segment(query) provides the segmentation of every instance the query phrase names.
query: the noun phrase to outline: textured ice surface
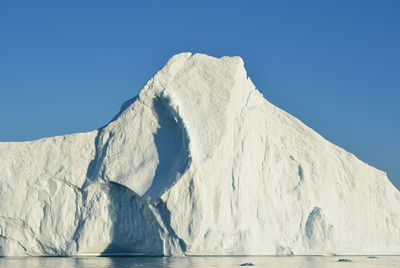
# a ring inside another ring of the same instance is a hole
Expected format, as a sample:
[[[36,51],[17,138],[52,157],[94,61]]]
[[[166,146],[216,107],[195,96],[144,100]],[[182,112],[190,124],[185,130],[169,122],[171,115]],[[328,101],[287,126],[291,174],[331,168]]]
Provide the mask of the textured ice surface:
[[[400,194],[389,181],[385,173],[370,166],[349,153],[329,142],[295,118],[266,101],[247,76],[242,59],[238,57],[215,58],[200,54],[183,53],[175,56],[146,84],[138,96],[125,103],[120,112],[107,126],[91,132],[49,138],[28,142],[0,143],[0,256],[35,255],[126,254],[169,255],[280,255],[305,254],[398,254],[400,250]]]

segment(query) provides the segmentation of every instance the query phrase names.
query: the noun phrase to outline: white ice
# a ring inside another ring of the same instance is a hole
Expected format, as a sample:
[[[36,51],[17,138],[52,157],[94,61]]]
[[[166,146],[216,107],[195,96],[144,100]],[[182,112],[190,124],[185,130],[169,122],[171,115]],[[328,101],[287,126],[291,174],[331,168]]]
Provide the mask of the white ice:
[[[268,102],[255,87],[247,76],[242,59],[238,57],[215,58],[201,54],[182,53],[175,56],[146,84],[138,96],[125,103],[120,112],[107,126],[91,132],[48,138],[27,142],[0,142],[0,256],[46,255],[97,255],[104,254],[189,255],[215,255],[398,254],[400,250],[400,194],[390,182],[385,173],[370,166],[344,150],[329,142],[297,119]]]

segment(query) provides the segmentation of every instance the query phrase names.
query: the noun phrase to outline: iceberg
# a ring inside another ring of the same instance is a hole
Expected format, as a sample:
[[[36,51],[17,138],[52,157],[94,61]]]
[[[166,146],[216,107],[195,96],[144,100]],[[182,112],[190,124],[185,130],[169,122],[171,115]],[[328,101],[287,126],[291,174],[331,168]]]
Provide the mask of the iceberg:
[[[400,250],[400,193],[391,183],[385,173],[363,162],[352,154],[332,144],[297,119],[267,101],[248,78],[243,61],[240,57],[228,57],[216,58],[202,54],[182,53],[172,57],[164,67],[151,78],[137,96],[123,104],[120,112],[109,124],[91,132],[46,138],[27,142],[0,142],[0,256],[144,255],[173,256],[198,255],[305,255],[398,254]]]

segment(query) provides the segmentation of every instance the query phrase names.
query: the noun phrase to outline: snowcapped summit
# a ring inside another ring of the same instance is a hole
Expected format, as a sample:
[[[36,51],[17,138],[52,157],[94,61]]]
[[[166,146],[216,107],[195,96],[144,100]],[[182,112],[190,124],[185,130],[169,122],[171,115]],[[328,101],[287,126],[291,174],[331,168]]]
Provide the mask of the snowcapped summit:
[[[138,96],[126,102],[119,113],[106,127],[90,132],[17,143],[0,143],[0,256],[27,255],[141,254],[156,255],[216,255],[357,254],[397,254],[400,249],[400,194],[389,181],[385,173],[368,165],[349,153],[327,141],[295,118],[266,101],[249,79],[240,56],[216,58],[201,54],[181,53],[173,57],[144,87]]]

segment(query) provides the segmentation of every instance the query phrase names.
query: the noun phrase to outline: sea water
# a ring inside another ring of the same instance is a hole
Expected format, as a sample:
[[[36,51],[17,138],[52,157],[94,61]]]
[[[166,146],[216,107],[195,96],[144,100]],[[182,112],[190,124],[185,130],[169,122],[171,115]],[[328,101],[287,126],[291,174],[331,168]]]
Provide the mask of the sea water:
[[[14,257],[0,258],[0,267],[3,268],[54,268],[113,268],[144,267],[194,267],[218,267],[222,268],[227,267],[242,267],[239,265],[247,263],[255,265],[252,267],[285,268],[382,268],[400,267],[400,256],[321,256],[303,256],[281,257],[240,256],[231,257],[224,257]]]

